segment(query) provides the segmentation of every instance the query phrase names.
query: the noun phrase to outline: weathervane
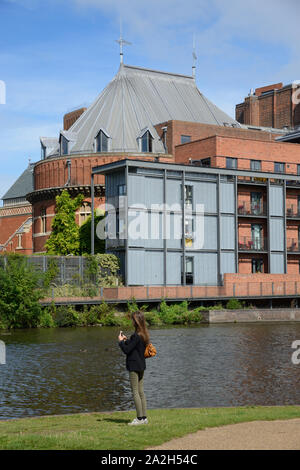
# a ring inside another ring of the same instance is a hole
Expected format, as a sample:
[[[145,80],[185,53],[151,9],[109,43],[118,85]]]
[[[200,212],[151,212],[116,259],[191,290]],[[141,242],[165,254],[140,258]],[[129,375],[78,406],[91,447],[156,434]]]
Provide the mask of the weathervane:
[[[122,34],[122,21],[120,21],[120,38],[118,40],[114,40],[119,44],[120,48],[120,64],[123,64],[123,45],[131,45],[132,43],[127,41],[123,39]]]

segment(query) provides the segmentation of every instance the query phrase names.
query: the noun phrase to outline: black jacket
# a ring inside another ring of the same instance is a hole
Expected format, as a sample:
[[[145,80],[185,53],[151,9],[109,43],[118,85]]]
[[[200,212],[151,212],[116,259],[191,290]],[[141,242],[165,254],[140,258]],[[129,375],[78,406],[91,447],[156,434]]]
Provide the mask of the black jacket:
[[[135,332],[128,340],[118,342],[120,347],[126,356],[126,366],[127,370],[132,371],[138,371],[136,372],[142,371],[146,369],[146,364],[144,354],[145,350],[145,346],[143,341],[139,335]]]

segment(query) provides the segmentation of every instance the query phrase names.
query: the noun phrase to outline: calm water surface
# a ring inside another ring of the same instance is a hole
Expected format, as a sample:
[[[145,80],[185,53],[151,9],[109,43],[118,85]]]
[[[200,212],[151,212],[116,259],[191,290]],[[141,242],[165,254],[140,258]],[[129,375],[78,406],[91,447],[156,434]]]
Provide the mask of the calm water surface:
[[[291,358],[293,351],[290,346],[294,340],[300,340],[300,324],[220,325],[151,329],[151,338],[158,350],[158,356],[148,359],[145,380],[145,389],[149,408],[195,407],[300,404],[300,365],[292,365]],[[42,415],[98,411],[125,410],[134,409],[125,363],[125,357],[117,345],[118,328],[92,328],[86,328],[15,331],[8,335],[0,334],[0,339],[6,343],[6,365],[0,365],[0,419]]]

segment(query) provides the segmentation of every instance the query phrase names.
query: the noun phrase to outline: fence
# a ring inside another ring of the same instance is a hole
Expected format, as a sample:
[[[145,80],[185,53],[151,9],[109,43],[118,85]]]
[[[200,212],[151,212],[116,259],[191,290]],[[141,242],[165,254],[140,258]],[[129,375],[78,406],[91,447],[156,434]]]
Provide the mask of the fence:
[[[60,286],[67,284],[75,285],[79,285],[85,282],[96,283],[96,277],[89,272],[89,260],[87,257],[77,256],[28,256],[27,259],[28,263],[43,273],[45,273],[52,268],[55,275],[52,280],[53,284]],[[0,258],[0,263],[6,265],[6,256]]]

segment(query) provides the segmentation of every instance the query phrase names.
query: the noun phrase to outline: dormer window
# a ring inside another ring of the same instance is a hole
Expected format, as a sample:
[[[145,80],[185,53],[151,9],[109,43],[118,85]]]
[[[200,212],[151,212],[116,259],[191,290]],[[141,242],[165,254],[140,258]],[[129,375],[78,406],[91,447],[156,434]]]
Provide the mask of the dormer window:
[[[152,145],[153,138],[150,132],[148,131],[147,131],[142,135],[141,140],[141,151],[144,153],[151,153],[152,151],[153,146]]]
[[[67,139],[63,136],[61,138],[61,155],[68,155],[68,145],[69,143]]]
[[[107,134],[101,130],[97,136],[96,139],[96,152],[108,152],[109,144],[109,138]]]
[[[47,150],[45,146],[42,144],[41,145],[41,158],[42,160],[46,158],[47,154]]]

